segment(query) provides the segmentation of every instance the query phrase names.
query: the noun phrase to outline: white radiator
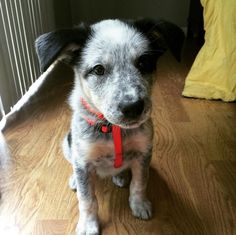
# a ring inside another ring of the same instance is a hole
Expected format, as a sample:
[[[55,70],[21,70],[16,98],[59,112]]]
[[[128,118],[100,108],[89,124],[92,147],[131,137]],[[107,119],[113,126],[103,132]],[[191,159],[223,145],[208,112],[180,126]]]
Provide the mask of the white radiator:
[[[18,100],[19,101],[29,88],[40,75],[39,63],[34,48],[34,41],[39,35],[55,28],[55,24],[53,6],[53,0],[0,0],[0,77],[0,97],[2,101],[2,106],[7,114]]]

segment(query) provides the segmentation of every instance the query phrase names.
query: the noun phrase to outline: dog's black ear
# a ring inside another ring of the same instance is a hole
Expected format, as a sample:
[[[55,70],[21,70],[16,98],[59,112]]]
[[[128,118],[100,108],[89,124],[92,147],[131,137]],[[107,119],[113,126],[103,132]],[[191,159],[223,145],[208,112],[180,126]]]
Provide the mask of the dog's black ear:
[[[36,50],[40,63],[41,71],[43,72],[56,60],[62,60],[70,64],[72,64],[79,55],[81,49],[89,36],[90,32],[90,28],[84,25],[81,25],[72,29],[64,29],[58,30],[44,34],[38,37],[35,42],[35,46]]]
[[[184,33],[179,27],[172,23],[164,20],[141,19],[134,22],[134,26],[140,31],[148,37],[154,50],[156,50],[160,52],[160,54],[164,53],[167,49],[169,49],[175,58],[179,61],[180,61],[182,48],[183,47],[184,39],[185,38]]]

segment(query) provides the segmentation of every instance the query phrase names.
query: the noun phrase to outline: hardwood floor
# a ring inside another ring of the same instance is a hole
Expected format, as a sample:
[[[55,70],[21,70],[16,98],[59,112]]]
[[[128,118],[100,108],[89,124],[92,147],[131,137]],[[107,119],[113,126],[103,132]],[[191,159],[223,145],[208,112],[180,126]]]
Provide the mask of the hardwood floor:
[[[154,216],[150,221],[141,221],[133,217],[128,206],[128,188],[121,189],[114,186],[110,179],[96,179],[96,192],[99,204],[99,214],[102,225],[102,234],[108,235],[236,235],[236,104],[185,98],[181,97],[184,80],[193,59],[189,51],[184,57],[182,64],[178,64],[169,54],[165,55],[158,64],[158,79],[153,92],[153,116],[155,131],[154,148],[148,190],[148,194],[153,204]],[[62,156],[61,142],[70,124],[71,113],[65,101],[71,88],[72,74],[68,68],[64,66],[53,71],[44,86],[25,108],[18,113],[16,121],[12,121],[4,133],[11,155],[7,161],[6,157],[0,171],[1,180],[0,223],[0,235],[70,235],[75,234],[75,228],[78,218],[77,200],[75,193],[68,188],[68,178],[71,173],[71,167]],[[192,50],[187,47],[186,51]]]

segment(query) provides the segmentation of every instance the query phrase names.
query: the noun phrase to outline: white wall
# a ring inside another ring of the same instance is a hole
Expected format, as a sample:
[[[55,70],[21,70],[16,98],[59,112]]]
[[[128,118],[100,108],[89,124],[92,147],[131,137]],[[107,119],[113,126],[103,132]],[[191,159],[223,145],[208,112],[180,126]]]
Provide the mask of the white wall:
[[[140,17],[159,18],[163,18],[173,22],[182,27],[186,27],[189,8],[189,4],[190,0],[98,0],[70,0],[71,5],[72,19],[73,24],[76,24],[81,21],[95,21],[100,19],[109,18],[125,18],[132,19]]]

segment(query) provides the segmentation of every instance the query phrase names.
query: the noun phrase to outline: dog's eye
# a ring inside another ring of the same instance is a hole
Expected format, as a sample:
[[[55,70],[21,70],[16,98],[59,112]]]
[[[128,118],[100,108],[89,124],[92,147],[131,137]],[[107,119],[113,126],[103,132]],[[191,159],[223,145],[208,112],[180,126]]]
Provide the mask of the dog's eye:
[[[149,55],[143,55],[139,57],[136,63],[136,66],[142,74],[152,73],[156,68],[156,61],[155,56]]]
[[[100,65],[96,65],[92,70],[92,72],[96,74],[97,75],[101,76],[104,75],[105,71],[105,69],[102,65],[98,64]]]

